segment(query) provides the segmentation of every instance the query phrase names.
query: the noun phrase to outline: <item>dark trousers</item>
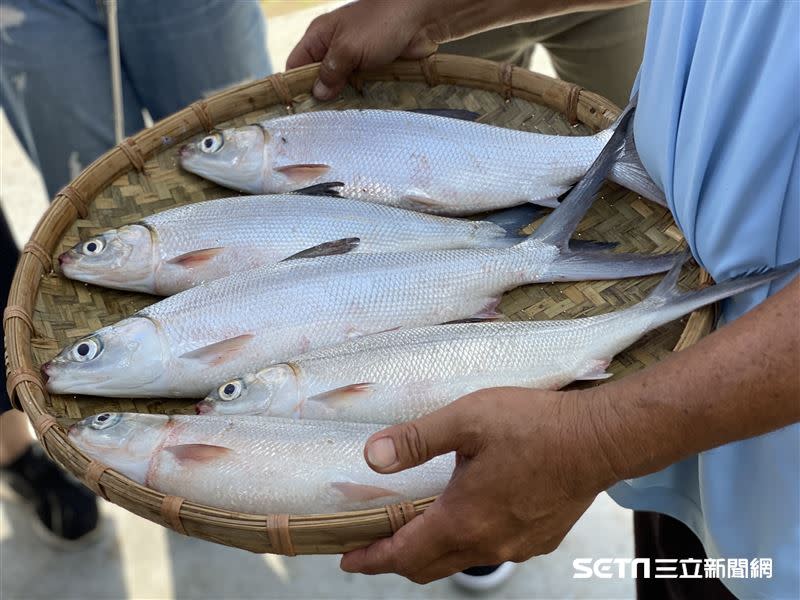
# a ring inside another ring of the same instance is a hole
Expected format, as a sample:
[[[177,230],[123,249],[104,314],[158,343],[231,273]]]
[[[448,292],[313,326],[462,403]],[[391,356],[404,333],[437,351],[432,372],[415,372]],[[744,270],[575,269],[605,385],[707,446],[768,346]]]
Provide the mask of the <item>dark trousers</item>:
[[[704,560],[706,555],[701,542],[687,526],[673,518],[659,513],[643,512],[634,512],[635,557],[650,559],[651,565],[655,565],[655,559],[685,559],[690,558]],[[717,579],[674,578],[653,579],[651,571],[651,578],[638,578],[636,582],[637,600],[736,600],[735,596]]]
[[[19,256],[19,251],[16,245],[3,212],[0,209],[0,257],[0,293],[2,293],[3,310],[7,304],[8,297],[13,276]],[[12,408],[6,392],[6,376],[5,363],[0,370],[2,379],[2,387],[0,387],[0,414]]]

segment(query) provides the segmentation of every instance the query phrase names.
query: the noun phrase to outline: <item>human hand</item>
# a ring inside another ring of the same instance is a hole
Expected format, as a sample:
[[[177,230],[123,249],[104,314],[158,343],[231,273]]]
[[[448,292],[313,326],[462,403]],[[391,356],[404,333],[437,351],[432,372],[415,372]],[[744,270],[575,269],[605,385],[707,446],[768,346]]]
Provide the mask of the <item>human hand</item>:
[[[476,565],[495,564],[509,560],[517,562],[553,551],[599,492],[618,480],[611,465],[606,461],[594,419],[595,409],[585,392],[555,392],[516,388],[496,388],[475,392],[430,415],[374,434],[367,442],[364,456],[373,469],[383,474],[407,469],[450,451],[457,451],[456,467],[447,489],[424,513],[397,531],[392,537],[343,555],[341,569],[369,574],[393,572],[423,584]]]
[[[396,2],[361,0],[320,16],[313,21],[288,58],[286,68],[290,69],[314,62],[321,62],[318,79],[313,86],[314,96],[322,100],[331,99],[340,93],[346,84],[349,76],[355,70],[372,68],[389,63],[398,58],[419,59],[434,53],[440,42],[441,32],[436,33],[436,27],[428,24],[430,20],[428,13],[433,3],[427,1],[411,0]]]

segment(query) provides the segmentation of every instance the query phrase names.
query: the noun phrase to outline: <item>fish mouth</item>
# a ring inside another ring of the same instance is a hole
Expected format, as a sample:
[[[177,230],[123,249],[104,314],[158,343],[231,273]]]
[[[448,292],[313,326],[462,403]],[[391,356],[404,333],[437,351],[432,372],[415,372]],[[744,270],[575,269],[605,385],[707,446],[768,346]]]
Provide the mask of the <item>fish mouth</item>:
[[[178,151],[178,155],[180,159],[185,159],[189,157],[194,153],[192,148],[190,144],[183,144]]]
[[[70,264],[74,262],[72,258],[69,254],[69,252],[65,252],[60,255],[59,254],[58,260],[59,266],[63,266],[62,267],[66,264]]]
[[[197,415],[209,414],[213,411],[213,407],[211,403],[205,400],[198,402],[195,406],[195,410]]]
[[[50,378],[50,374],[49,374],[48,370],[50,367],[50,363],[49,361],[41,365],[40,370],[42,376],[43,382],[43,383],[47,384]]]

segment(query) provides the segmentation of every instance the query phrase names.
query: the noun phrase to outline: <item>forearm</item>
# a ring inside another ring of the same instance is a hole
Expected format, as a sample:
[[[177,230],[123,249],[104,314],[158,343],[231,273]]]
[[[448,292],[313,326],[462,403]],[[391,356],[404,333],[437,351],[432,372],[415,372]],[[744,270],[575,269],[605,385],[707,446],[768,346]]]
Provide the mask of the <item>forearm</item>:
[[[640,3],[643,0],[495,0],[491,1],[459,0],[448,0],[436,2],[426,2],[425,18],[432,38],[438,43],[454,40],[487,30],[516,23],[536,20],[569,13],[616,8]]]
[[[676,354],[654,367],[622,380],[589,390],[590,398],[582,398],[585,410],[591,411],[592,425],[616,480],[631,478],[654,472],[691,455],[728,443],[763,434],[800,421],[800,278],[796,278],[782,290],[745,315],[710,335],[692,347]]]

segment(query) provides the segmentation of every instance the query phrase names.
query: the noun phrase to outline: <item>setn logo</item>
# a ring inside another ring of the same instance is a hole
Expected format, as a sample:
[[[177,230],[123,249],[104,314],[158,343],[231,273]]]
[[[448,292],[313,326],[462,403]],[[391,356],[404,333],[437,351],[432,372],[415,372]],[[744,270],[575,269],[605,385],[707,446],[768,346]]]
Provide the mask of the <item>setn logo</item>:
[[[645,558],[634,559],[628,558],[601,558],[597,559],[587,558],[576,558],[573,562],[574,573],[572,578],[579,579],[586,579],[594,577],[605,579],[618,578],[650,578],[650,561]]]

